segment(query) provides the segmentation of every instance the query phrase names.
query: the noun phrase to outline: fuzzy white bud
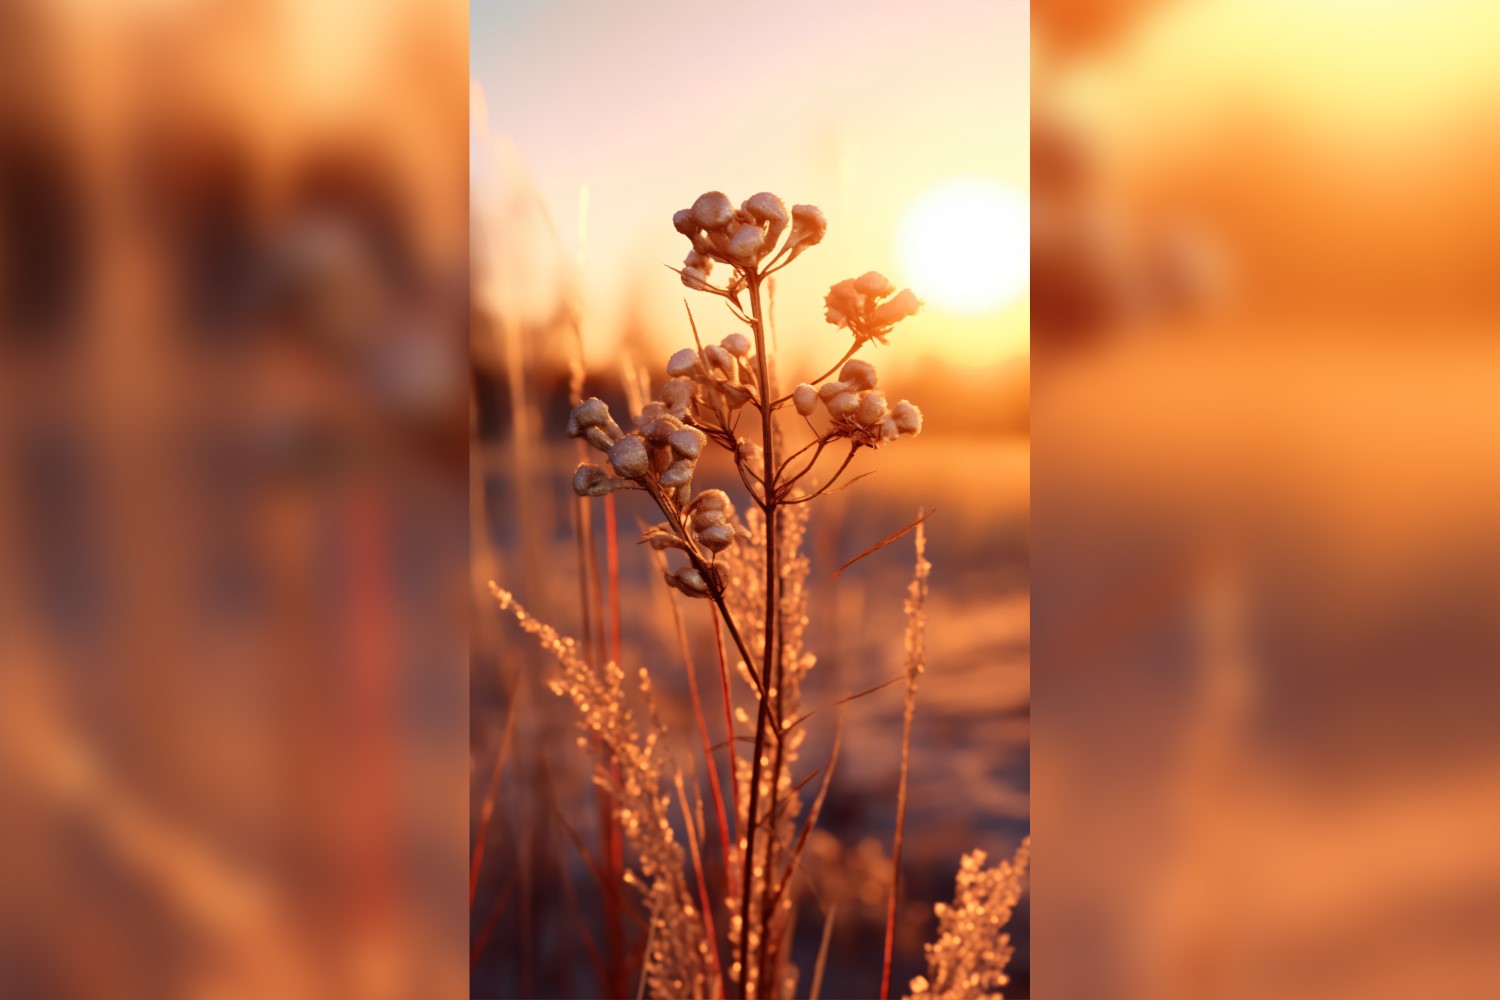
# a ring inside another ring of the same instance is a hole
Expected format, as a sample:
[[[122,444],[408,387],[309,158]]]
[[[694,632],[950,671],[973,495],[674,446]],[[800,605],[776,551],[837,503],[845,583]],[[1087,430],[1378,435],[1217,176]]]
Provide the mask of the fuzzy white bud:
[[[620,481],[610,476],[601,468],[595,465],[583,463],[576,468],[572,481],[572,486],[575,493],[580,496],[602,496],[612,492],[620,485]]]
[[[742,203],[743,210],[766,228],[766,247],[774,246],[788,223],[789,213],[783,201],[771,192],[759,192]]]
[[[821,210],[815,206],[799,204],[793,206],[791,214],[792,218],[792,230],[787,245],[792,248],[792,256],[799,254],[805,249],[820,243],[826,234],[827,222]]]
[[[689,566],[680,568],[675,572],[666,576],[666,581],[670,586],[691,597],[703,598],[709,596],[708,587],[702,575],[694,568]]]
[[[668,412],[679,419],[683,418],[691,411],[695,388],[691,380],[684,378],[673,378],[663,385],[660,395],[660,400]]]
[[[571,411],[567,427],[568,436],[575,438],[582,437],[589,428],[598,428],[605,432],[611,441],[619,439],[623,433],[611,416],[607,404],[596,397],[592,397],[580,403]]]
[[[899,436],[900,432],[893,418],[888,417],[880,424],[880,436],[882,441],[894,441]]]
[[[671,434],[683,428],[682,422],[667,412],[647,423],[641,429],[641,434],[654,444],[666,444]]]
[[[651,466],[645,440],[638,435],[632,434],[624,437],[613,445],[609,451],[609,461],[617,474],[627,479],[639,479],[645,476]]]
[[[735,533],[733,528],[727,524],[709,525],[696,533],[695,538],[698,543],[712,552],[719,553],[732,546],[735,540]]]
[[[834,381],[825,383],[817,389],[818,396],[825,404],[833,398],[841,394],[850,390],[850,387],[841,381]]]
[[[697,221],[692,208],[676,211],[673,216],[673,226],[679,233],[691,237],[697,234],[702,227]]]
[[[709,230],[717,230],[728,224],[734,217],[734,207],[726,195],[717,191],[710,191],[698,197],[692,207],[693,219],[703,228]]]
[[[877,307],[872,315],[871,322],[878,327],[890,327],[901,320],[916,314],[921,306],[921,302],[909,288],[901,291],[893,298]]]
[[[836,419],[845,419],[853,416],[859,408],[859,398],[855,393],[846,391],[838,394],[829,399],[826,404],[830,416]]]
[[[686,377],[696,381],[704,377],[704,371],[697,353],[693,349],[685,348],[674,353],[670,358],[667,365],[667,373],[673,377]]]
[[[868,427],[877,425],[887,417],[887,404],[883,393],[878,390],[870,390],[860,395],[856,418],[860,424]]]
[[[863,390],[875,389],[877,383],[877,375],[875,367],[870,362],[859,359],[851,359],[843,367],[840,373],[840,379],[852,388]]]
[[[734,358],[729,352],[719,345],[710,344],[703,348],[703,356],[712,370],[715,369],[727,377],[734,377],[736,370],[736,363]]]
[[[854,286],[857,291],[871,298],[882,298],[893,293],[895,289],[894,285],[881,273],[871,270],[854,281]]]
[[[741,333],[732,333],[723,338],[721,344],[722,348],[730,354],[738,358],[746,358],[752,353],[753,343],[749,337]]]
[[[919,407],[906,400],[901,400],[891,410],[890,418],[901,433],[915,436],[921,432],[923,421],[923,417]]]
[[[809,416],[815,409],[819,399],[817,390],[809,384],[801,383],[793,390],[792,397],[794,407],[798,413],[804,416]]]
[[[696,460],[707,442],[707,436],[701,431],[693,427],[682,427],[671,432],[666,440],[676,454],[682,457]]]
[[[673,462],[660,476],[660,484],[671,489],[691,483],[695,468],[694,459],[682,458]]]
[[[742,226],[732,237],[727,246],[727,255],[734,261],[748,267],[757,261],[765,244],[765,233],[756,225],[748,224]]]
[[[690,507],[695,511],[716,511],[723,512],[726,516],[733,511],[733,505],[727,493],[719,489],[709,489],[700,493],[692,500]]]
[[[760,445],[742,438],[738,443],[737,452],[742,462],[746,464],[753,470],[759,473],[764,463],[763,449]]]

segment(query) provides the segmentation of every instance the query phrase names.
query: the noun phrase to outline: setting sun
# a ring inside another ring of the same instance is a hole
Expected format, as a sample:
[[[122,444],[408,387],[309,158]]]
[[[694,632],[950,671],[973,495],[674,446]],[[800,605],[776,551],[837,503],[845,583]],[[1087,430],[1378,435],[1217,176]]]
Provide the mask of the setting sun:
[[[905,276],[917,294],[936,307],[960,314],[983,314],[999,308],[1024,291],[1029,278],[1029,206],[1023,194],[1011,186],[990,178],[962,178],[945,181],[922,192],[908,205],[898,229],[897,246]]]

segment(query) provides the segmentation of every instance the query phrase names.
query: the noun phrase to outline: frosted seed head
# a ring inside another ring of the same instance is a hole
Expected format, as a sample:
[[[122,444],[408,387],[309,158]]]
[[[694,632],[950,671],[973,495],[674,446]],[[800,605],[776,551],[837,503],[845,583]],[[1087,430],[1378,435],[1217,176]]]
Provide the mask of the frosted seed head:
[[[588,428],[595,427],[605,430],[612,440],[620,437],[622,433],[611,417],[607,404],[596,397],[592,397],[580,403],[571,411],[567,427],[567,431],[570,437],[581,437]]]
[[[818,396],[825,404],[835,397],[845,392],[849,391],[850,387],[841,381],[825,382],[817,391]]]
[[[738,358],[746,358],[752,353],[753,343],[749,337],[741,333],[732,333],[724,338],[721,343],[722,348],[731,355]]]
[[[880,439],[887,442],[896,440],[900,433],[896,424],[892,418],[888,417],[880,424]]]
[[[660,477],[660,481],[663,486],[670,488],[676,488],[690,483],[694,473],[695,463],[693,459],[681,458],[671,463]]]
[[[696,534],[696,540],[705,548],[712,552],[717,553],[724,551],[733,545],[735,540],[735,532],[732,526],[725,524],[707,526]]]
[[[870,362],[859,359],[851,359],[843,367],[840,373],[840,379],[854,389],[866,390],[873,389],[877,386],[877,374],[874,366]]]
[[[617,474],[628,479],[639,479],[645,476],[651,466],[645,440],[637,434],[632,434],[622,438],[609,449],[609,461]]]
[[[685,348],[673,354],[668,361],[667,368],[668,374],[673,377],[686,377],[696,381],[704,377],[704,372],[696,351],[689,348]]]
[[[752,397],[750,393],[745,387],[723,380],[712,383],[719,392],[728,406],[732,409],[738,409],[748,403]]]
[[[717,230],[728,224],[734,217],[734,207],[726,195],[717,191],[710,191],[698,197],[692,207],[693,220],[703,228],[709,230]]]
[[[733,261],[747,267],[758,261],[765,243],[765,233],[759,226],[752,224],[745,224],[732,237],[727,246],[727,254]]]
[[[707,436],[697,428],[691,427],[681,427],[670,433],[667,437],[667,442],[676,454],[684,458],[697,459],[707,442]]]
[[[792,397],[794,406],[797,412],[804,416],[809,416],[815,409],[819,399],[817,390],[809,384],[801,383],[793,390]]]
[[[828,400],[826,404],[829,414],[836,419],[845,419],[853,416],[859,408],[859,398],[854,392],[844,391]]]
[[[695,388],[691,380],[684,378],[673,378],[663,385],[660,395],[660,400],[667,410],[680,419],[682,415],[692,404]]]
[[[861,316],[865,305],[865,299],[857,289],[853,279],[845,279],[830,287],[829,291],[825,296],[825,320],[838,327],[846,326]]]
[[[666,444],[671,434],[685,427],[680,420],[668,413],[664,413],[641,428],[640,433],[648,440],[654,444]]]
[[[777,196],[769,192],[759,192],[742,202],[742,210],[761,223],[771,224],[778,223],[784,228],[789,218],[789,214],[784,202]]]
[[[691,237],[697,234],[702,227],[697,221],[693,209],[689,208],[675,212],[672,219],[674,228],[681,234]]]
[[[583,432],[583,437],[592,447],[602,452],[608,452],[617,438],[611,436],[602,427],[586,427]]]
[[[891,419],[901,433],[915,436],[921,432],[923,421],[923,415],[917,406],[906,400],[900,400],[891,411]]]
[[[572,485],[575,493],[580,496],[602,496],[612,492],[620,485],[620,481],[610,476],[601,468],[593,464],[583,463],[578,466],[573,476]]]
[[[750,465],[752,469],[760,469],[764,462],[763,450],[760,445],[742,438],[738,443],[737,452],[742,462]]]
[[[859,292],[871,298],[882,298],[895,292],[895,286],[882,274],[875,271],[870,271],[855,280],[854,285]]]
[[[801,204],[793,206],[791,213],[792,219],[792,231],[787,244],[793,248],[793,257],[804,249],[819,244],[826,234],[827,224],[825,216],[818,207],[810,205]]]
[[[640,427],[646,425],[668,412],[667,406],[662,401],[652,400],[644,404],[641,411],[633,419],[635,426]]]
[[[715,510],[699,510],[692,514],[690,521],[690,526],[693,531],[701,531],[707,528],[727,524],[727,517],[723,511]]]
[[[703,348],[703,355],[711,370],[716,370],[727,377],[733,377],[736,371],[736,363],[734,358],[729,352],[719,345],[710,344]]]
[[[733,505],[727,493],[719,489],[709,489],[701,492],[694,498],[689,506],[694,511],[720,511],[727,515],[733,511]]]
[[[671,586],[690,597],[701,598],[708,596],[708,586],[702,575],[695,568],[688,566],[679,569],[673,573],[666,575],[666,582]]]
[[[709,282],[707,269],[684,267],[680,273],[681,280],[685,286],[694,290],[711,292],[716,290]]]
[[[879,327],[890,327],[901,320],[917,314],[922,304],[910,288],[904,289],[887,302],[883,303],[876,308],[871,319],[873,325]]]
[[[880,424],[887,417],[887,404],[883,393],[878,390],[870,390],[860,395],[856,416],[857,421],[866,427]]]

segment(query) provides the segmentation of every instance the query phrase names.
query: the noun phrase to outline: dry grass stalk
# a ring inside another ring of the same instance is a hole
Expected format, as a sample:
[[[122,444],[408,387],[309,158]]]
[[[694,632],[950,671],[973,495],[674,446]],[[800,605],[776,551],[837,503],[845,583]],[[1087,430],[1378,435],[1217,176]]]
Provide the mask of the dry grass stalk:
[[[925,556],[925,529],[922,523],[925,517],[919,513],[915,526],[916,565],[905,603],[907,622],[905,640],[906,664],[905,674],[906,686],[904,705],[896,823],[892,853],[892,869],[882,965],[881,1000],[888,1000],[900,878],[901,857],[904,840],[912,730],[917,700],[918,680],[925,668],[926,606],[931,565]]]

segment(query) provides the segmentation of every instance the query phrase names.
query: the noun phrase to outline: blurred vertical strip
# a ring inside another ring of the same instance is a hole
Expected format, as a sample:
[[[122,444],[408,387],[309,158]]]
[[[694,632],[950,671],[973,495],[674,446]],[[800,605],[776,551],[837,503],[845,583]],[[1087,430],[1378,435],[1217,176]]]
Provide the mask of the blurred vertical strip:
[[[0,994],[9,997],[453,997],[466,991],[469,322],[467,5],[449,0],[62,3],[0,0],[0,825]]]
[[[1033,95],[1033,983],[1046,1000],[1305,1000],[1500,996],[1500,274],[1500,76],[1495,5],[1487,0],[1035,0]]]

